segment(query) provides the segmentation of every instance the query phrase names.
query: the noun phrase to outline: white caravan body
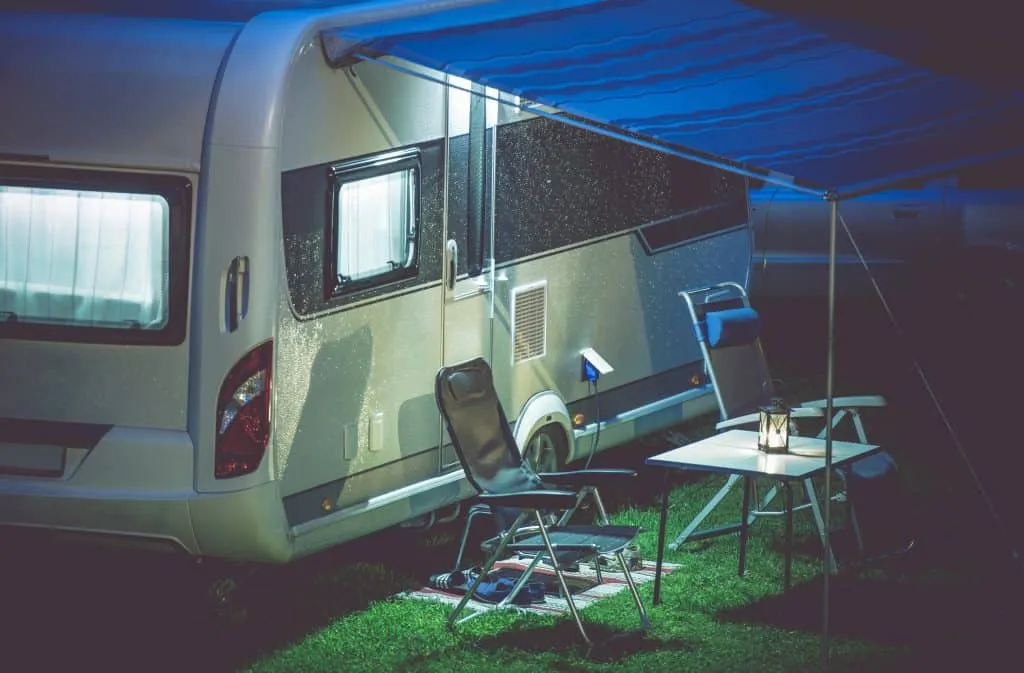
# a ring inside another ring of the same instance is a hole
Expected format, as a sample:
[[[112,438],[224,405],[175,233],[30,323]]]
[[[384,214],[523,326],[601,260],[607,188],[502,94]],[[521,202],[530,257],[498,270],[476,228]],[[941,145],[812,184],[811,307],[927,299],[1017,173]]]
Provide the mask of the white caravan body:
[[[502,102],[472,103],[464,81],[448,86],[374,61],[328,64],[321,43],[323,31],[417,7],[368,5],[262,12],[243,21],[97,15],[7,13],[0,16],[0,367],[0,529],[32,529],[154,544],[200,556],[281,563],[394,525],[451,509],[473,493],[442,430],[433,396],[434,374],[444,364],[484,355],[492,364],[503,405],[531,459],[549,466],[587,457],[600,422],[600,450],[716,408],[678,290],[746,276],[751,252],[745,180],[561,123],[495,91]],[[610,366],[594,386],[581,376],[583,350],[592,349]]]

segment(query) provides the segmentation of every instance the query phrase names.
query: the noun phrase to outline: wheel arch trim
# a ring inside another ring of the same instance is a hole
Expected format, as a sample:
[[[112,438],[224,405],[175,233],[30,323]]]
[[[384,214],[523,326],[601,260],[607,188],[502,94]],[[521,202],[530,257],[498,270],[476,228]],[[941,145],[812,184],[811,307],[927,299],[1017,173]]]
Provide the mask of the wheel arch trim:
[[[561,427],[565,437],[567,449],[566,462],[572,461],[575,457],[575,438],[567,405],[558,393],[552,390],[547,390],[535,394],[526,401],[516,420],[513,431],[517,446],[522,454],[529,440],[536,431],[549,424],[555,424]]]

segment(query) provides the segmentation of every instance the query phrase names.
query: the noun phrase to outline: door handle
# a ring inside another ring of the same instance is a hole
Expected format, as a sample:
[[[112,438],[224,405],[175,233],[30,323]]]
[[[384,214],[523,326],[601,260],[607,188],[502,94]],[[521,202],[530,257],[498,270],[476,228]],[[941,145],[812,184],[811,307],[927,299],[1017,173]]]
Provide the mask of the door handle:
[[[449,291],[453,291],[455,287],[458,265],[458,244],[453,238],[447,241],[445,249],[445,282]]]
[[[225,331],[234,332],[247,314],[249,299],[249,260],[247,256],[241,256],[233,259],[229,265],[225,278]]]

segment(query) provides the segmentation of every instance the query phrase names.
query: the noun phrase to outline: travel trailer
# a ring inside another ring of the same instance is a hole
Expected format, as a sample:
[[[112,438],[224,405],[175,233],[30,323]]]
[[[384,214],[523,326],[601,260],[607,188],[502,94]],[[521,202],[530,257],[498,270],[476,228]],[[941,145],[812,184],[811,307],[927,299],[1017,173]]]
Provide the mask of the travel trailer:
[[[138,3],[118,14],[96,13],[0,13],[0,370],[0,532],[25,528],[174,549],[199,557],[281,563],[405,522],[449,518],[472,493],[442,428],[433,396],[434,375],[442,365],[482,355],[492,363],[501,400],[527,459],[547,470],[716,408],[678,291],[723,280],[745,279],[752,258],[746,180],[562,122],[558,111],[384,58],[327,60],[324,32],[437,3],[282,2]]]
[[[897,292],[916,281],[932,283],[934,293],[936,280],[960,286],[977,284],[980,276],[988,276],[998,284],[1000,277],[1008,277],[1018,284],[1024,264],[1024,237],[1018,224],[1024,211],[1024,157],[1012,156],[965,167],[952,174],[929,181],[919,181],[844,202],[839,211],[857,246],[853,245],[842,228],[837,243],[837,291],[841,297],[875,299],[872,277],[884,292]],[[805,193],[769,185],[750,190],[751,224],[754,240],[750,286],[752,298],[824,297],[828,282],[828,203]]]

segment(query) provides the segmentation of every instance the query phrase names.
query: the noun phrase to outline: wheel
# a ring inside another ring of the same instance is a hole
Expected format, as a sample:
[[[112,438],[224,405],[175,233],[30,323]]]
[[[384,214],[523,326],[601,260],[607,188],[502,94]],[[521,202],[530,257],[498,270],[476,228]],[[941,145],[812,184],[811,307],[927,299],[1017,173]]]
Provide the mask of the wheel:
[[[568,447],[567,440],[563,429],[559,425],[552,423],[539,428],[529,439],[523,452],[523,459],[536,473],[547,472],[556,472],[562,470],[567,459]]]

